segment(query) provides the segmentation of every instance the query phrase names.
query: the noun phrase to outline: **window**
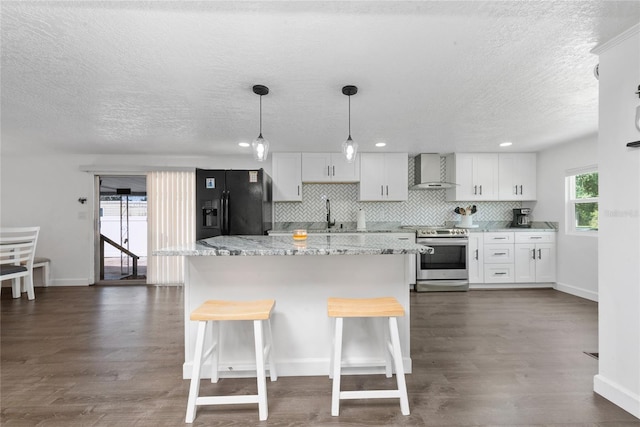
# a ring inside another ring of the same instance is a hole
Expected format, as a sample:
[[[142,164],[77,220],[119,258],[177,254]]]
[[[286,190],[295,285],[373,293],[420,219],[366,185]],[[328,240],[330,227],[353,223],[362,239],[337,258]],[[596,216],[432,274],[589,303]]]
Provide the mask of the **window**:
[[[577,170],[569,171],[566,178],[567,200],[567,207],[566,211],[567,221],[567,232],[573,234],[586,234],[597,235],[598,227],[598,171],[594,166]]]

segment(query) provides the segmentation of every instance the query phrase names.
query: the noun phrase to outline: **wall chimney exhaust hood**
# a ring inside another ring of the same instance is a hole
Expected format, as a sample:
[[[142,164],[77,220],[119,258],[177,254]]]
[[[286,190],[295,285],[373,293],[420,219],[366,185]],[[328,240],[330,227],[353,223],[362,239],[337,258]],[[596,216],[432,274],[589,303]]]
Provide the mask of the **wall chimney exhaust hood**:
[[[415,178],[414,185],[409,188],[416,190],[423,189],[444,189],[451,188],[457,184],[445,182],[441,179],[441,155],[437,154],[420,154],[415,157]]]

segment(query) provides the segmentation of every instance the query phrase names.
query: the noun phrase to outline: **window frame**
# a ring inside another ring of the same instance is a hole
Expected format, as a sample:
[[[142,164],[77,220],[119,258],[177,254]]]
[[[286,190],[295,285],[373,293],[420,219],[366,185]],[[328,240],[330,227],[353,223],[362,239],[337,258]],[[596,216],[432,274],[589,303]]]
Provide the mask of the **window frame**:
[[[599,190],[598,197],[575,199],[575,185],[576,177],[580,175],[592,173],[598,173],[597,165],[591,165],[583,167],[567,170],[565,177],[565,205],[566,235],[598,237],[598,229],[581,229],[576,226],[576,206],[580,204],[594,203],[598,204],[599,210]]]

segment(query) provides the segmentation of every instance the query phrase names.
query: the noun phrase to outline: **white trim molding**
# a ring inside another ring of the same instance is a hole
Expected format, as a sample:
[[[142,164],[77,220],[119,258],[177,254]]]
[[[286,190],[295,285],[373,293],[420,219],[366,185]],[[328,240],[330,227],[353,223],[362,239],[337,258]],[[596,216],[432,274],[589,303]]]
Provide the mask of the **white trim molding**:
[[[598,293],[596,292],[583,289],[570,285],[562,283],[556,283],[553,288],[558,291],[566,293],[589,300],[596,302],[598,302]]]
[[[640,32],[640,24],[636,24],[624,32],[618,35],[612,39],[599,45],[598,45],[589,52],[596,55],[599,55],[620,43],[630,38]]]
[[[640,396],[625,388],[609,380],[600,374],[594,376],[594,390],[595,392],[636,417],[640,418]]]

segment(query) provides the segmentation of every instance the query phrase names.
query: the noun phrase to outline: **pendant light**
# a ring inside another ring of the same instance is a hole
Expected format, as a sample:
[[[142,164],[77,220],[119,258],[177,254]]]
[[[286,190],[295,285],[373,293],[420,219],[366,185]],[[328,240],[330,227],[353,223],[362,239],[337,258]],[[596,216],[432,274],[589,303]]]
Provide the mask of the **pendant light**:
[[[260,96],[260,128],[259,135],[251,144],[253,152],[254,159],[260,162],[266,161],[268,155],[269,145],[269,141],[263,138],[262,133],[262,96],[267,95],[269,91],[268,87],[261,85],[253,85],[253,92]]]
[[[358,89],[356,86],[351,85],[347,85],[342,88],[342,93],[349,97],[349,116],[348,126],[349,132],[347,140],[342,144],[342,151],[345,156],[348,163],[354,162],[357,152],[358,144],[352,140],[350,129],[350,97],[356,94]]]

